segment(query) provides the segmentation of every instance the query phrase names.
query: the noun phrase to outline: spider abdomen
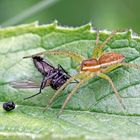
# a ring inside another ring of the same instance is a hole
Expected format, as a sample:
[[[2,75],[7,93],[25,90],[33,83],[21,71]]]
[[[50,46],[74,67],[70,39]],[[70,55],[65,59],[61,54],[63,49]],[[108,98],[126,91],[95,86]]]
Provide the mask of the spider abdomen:
[[[113,63],[114,61],[114,64],[118,63],[123,61],[125,57],[121,54],[116,53],[112,52],[104,54],[99,58],[98,63],[101,64]]]

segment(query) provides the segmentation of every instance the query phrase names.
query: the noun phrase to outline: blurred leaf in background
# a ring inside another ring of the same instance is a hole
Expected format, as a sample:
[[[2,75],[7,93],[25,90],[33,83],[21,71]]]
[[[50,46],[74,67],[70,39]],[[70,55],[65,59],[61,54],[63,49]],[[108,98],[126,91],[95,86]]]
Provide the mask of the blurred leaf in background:
[[[139,0],[105,0],[107,1],[101,0],[27,0],[29,1],[23,0],[13,0],[9,2],[9,0],[0,0],[0,22],[1,26],[7,26],[16,25],[22,23],[27,23],[32,22],[36,20],[40,21],[39,22],[44,24],[49,23],[55,20],[58,20],[60,24],[65,25],[73,26],[77,26],[82,25],[89,22],[90,20],[93,24],[93,26],[98,28],[103,29],[130,28],[134,30],[135,32],[140,33],[140,25],[139,27],[140,19],[139,12],[140,12],[139,8],[140,2]]]

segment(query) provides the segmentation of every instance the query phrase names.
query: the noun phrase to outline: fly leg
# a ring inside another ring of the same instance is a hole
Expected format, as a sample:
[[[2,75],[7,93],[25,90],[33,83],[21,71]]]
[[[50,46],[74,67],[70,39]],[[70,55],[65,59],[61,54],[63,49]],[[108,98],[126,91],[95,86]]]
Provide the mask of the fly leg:
[[[58,72],[56,72],[54,73],[49,76],[44,76],[40,86],[40,88],[39,92],[31,96],[24,98],[24,100],[31,98],[40,94],[41,94],[41,90],[45,87],[49,79],[50,79],[54,76],[57,75]]]
[[[58,77],[54,83],[54,86],[61,78],[65,75],[60,75],[62,76]]]
[[[45,79],[45,75],[41,83],[39,92],[31,96],[24,98],[24,100],[31,98],[40,94],[41,94],[41,90],[45,87],[47,81],[43,80]]]
[[[66,75],[65,75],[68,79],[72,76],[70,75],[69,75],[67,71],[59,64],[58,63],[58,68],[62,70],[63,70]],[[78,82],[75,78],[74,80],[75,81],[70,83],[79,83],[79,80]]]

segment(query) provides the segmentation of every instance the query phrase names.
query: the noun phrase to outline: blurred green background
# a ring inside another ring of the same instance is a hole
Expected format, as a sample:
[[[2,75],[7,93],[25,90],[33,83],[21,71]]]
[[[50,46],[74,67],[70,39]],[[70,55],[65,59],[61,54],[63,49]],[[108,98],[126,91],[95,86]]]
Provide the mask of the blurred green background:
[[[140,25],[139,27],[140,19],[140,0],[10,0],[0,0],[0,23],[1,27],[9,26],[14,25],[33,22],[34,21],[38,20],[40,24],[44,24],[53,22],[54,20],[58,20],[60,25],[73,26],[77,26],[85,24],[89,22],[89,21],[92,22],[93,26],[100,29],[109,29],[109,30],[118,28],[122,29],[126,29],[130,28],[134,30],[136,33],[140,34]]]

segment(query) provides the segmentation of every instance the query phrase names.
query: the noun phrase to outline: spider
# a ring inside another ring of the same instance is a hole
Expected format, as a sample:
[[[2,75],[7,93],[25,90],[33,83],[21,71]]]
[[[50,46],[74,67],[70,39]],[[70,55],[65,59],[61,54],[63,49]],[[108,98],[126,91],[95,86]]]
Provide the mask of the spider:
[[[105,46],[112,38],[118,31],[116,30],[111,33],[110,34],[106,40],[101,44],[99,44],[99,31],[97,31],[96,41],[95,43],[95,47],[93,50],[92,57],[87,59],[83,56],[74,52],[70,51],[62,50],[58,50],[46,51],[35,54],[35,56],[40,55],[64,55],[72,58],[80,63],[80,69],[77,74],[73,76],[69,79],[66,82],[66,83],[57,90],[50,100],[48,104],[45,108],[44,111],[48,110],[51,107],[54,100],[69,83],[75,79],[79,79],[80,80],[77,84],[68,95],[63,104],[60,111],[59,110],[59,115],[62,113],[65,107],[69,101],[72,97],[77,91],[81,86],[84,83],[92,78],[96,77],[97,76],[106,80],[109,82],[119,102],[123,109],[126,109],[121,97],[118,92],[113,82],[110,77],[105,73],[107,73],[121,66],[132,67],[140,70],[140,66],[136,64],[129,64],[122,61],[125,59],[125,56],[121,54],[113,52],[104,52],[104,50],[103,50]],[[29,57],[33,57],[34,55],[30,56],[26,56]]]

